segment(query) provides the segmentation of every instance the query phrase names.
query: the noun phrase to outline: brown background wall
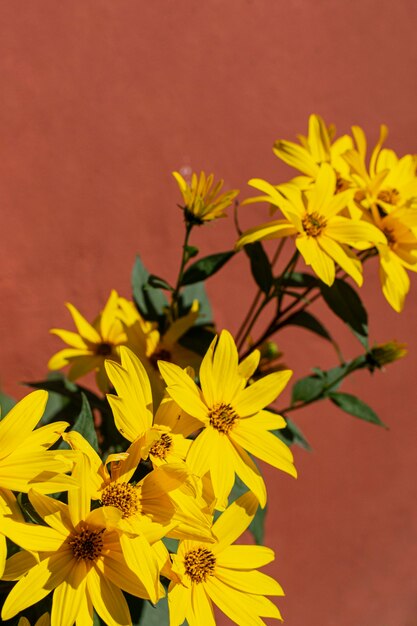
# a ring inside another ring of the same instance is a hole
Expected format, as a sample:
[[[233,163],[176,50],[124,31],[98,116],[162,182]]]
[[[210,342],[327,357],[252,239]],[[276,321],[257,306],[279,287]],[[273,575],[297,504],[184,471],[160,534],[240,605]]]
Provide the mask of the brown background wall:
[[[308,114],[315,111],[346,133],[353,122],[363,126],[374,143],[380,121],[391,128],[390,146],[402,153],[417,151],[416,88],[417,40],[415,34],[417,6],[413,0],[213,0],[94,1],[89,0],[14,2],[0,1],[0,108],[2,233],[0,251],[0,381],[6,392],[20,396],[25,392],[15,381],[41,378],[58,341],[47,334],[51,326],[70,327],[63,301],[73,301],[89,318],[94,316],[113,287],[129,297],[129,273],[137,251],[153,272],[174,278],[181,227],[176,186],[169,172],[182,167],[211,170],[248,194],[246,181],[255,175],[278,182],[290,174],[271,153],[272,141],[305,132]],[[278,552],[273,571],[288,595],[279,603],[289,626],[417,626],[417,546],[415,386],[417,347],[415,324],[417,309],[416,284],[401,317],[390,310],[381,295],[375,267],[367,269],[363,295],[371,315],[371,340],[408,340],[411,355],[382,375],[357,377],[347,388],[367,400],[390,426],[389,432],[366,425],[324,404],[295,416],[315,449],[311,454],[296,450],[299,481],[269,472],[270,507],[266,542]],[[243,312],[251,296],[251,286],[242,284],[243,259],[236,259],[219,280],[213,279],[209,287],[219,326],[237,329],[236,310]],[[330,366],[333,358],[329,348],[303,331],[280,338],[287,362],[301,377],[314,365]],[[225,220],[204,230],[197,238],[206,252],[228,249],[234,241],[233,226]],[[264,207],[246,208],[242,218],[245,227],[265,217]],[[334,325],[349,356],[359,349],[341,325]]]

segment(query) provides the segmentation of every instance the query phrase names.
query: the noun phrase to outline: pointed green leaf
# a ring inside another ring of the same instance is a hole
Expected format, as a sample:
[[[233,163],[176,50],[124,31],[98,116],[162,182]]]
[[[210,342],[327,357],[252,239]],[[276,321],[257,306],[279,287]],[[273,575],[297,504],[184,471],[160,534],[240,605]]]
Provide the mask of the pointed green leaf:
[[[273,276],[270,262],[268,257],[264,250],[263,246],[259,241],[245,246],[244,247],[245,252],[249,258],[252,275],[257,285],[264,293],[269,294],[273,281]]]
[[[357,292],[347,282],[337,278],[330,288],[322,282],[321,287],[321,293],[326,303],[333,312],[337,316],[350,327],[352,331],[361,343],[368,349],[368,315]]]
[[[278,430],[270,431],[289,446],[296,444],[308,451],[311,451],[311,447],[307,440],[301,431],[296,424],[285,415],[283,415],[287,423],[286,427]]]
[[[212,309],[207,294],[204,282],[199,282],[185,286],[181,291],[179,301],[179,317],[184,316],[189,310],[194,300],[198,300],[199,304],[199,315],[195,325],[208,325],[213,324],[213,320]]]
[[[223,252],[214,254],[204,257],[188,267],[188,268],[184,273],[182,281],[182,285],[188,285],[203,281],[213,275],[218,271],[234,256],[235,252],[232,251]]]
[[[0,421],[11,409],[16,403],[16,401],[10,396],[0,391]]]
[[[328,396],[333,403],[346,412],[358,418],[368,422],[382,426],[386,426],[383,423],[370,406],[352,394],[337,392],[328,393]]]
[[[294,404],[298,402],[309,402],[316,398],[319,398],[323,392],[325,387],[325,380],[317,376],[307,376],[307,377],[300,379],[293,385],[291,402]]]
[[[150,275],[143,264],[139,256],[137,256],[133,268],[131,278],[133,298],[141,314],[148,320],[157,321],[163,316],[164,308],[168,306],[168,302],[163,292],[158,289],[148,285],[148,280]]]
[[[150,287],[152,288],[168,290],[169,291],[173,291],[174,289],[162,278],[158,276],[151,274],[149,276],[147,285],[143,288],[148,291]]]
[[[71,430],[79,433],[83,436],[96,452],[98,452],[98,444],[96,431],[94,425],[94,418],[88,401],[84,393],[82,393],[82,404],[80,413]]]
[[[314,316],[310,313],[306,311],[300,311],[291,316],[286,320],[285,325],[294,325],[299,326],[305,328],[318,335],[332,342],[331,336],[321,322]]]

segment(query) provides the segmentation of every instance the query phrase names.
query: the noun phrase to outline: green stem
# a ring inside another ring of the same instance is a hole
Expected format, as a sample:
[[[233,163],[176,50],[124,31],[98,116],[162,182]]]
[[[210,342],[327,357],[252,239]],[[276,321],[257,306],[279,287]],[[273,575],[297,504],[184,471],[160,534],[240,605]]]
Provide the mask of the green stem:
[[[174,320],[178,318],[178,300],[183,278],[184,272],[185,267],[189,259],[187,251],[190,234],[193,227],[192,223],[186,220],[186,227],[184,241],[182,249],[182,256],[175,289],[172,293],[171,304],[170,308],[172,317]]]
[[[262,311],[272,298],[274,294],[274,287],[269,293],[264,295],[264,298],[257,311],[256,308],[262,295],[264,292],[260,289],[259,289],[249,310],[236,336],[236,343],[238,346],[238,350],[241,350],[246,339],[260,315]],[[286,240],[284,237],[280,242],[274,255],[271,264],[271,270],[278,260]]]

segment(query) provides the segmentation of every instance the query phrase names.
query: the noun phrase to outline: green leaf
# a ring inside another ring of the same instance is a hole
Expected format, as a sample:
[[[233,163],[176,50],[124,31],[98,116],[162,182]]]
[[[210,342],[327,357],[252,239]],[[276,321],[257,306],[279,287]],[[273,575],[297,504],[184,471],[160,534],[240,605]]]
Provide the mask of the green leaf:
[[[351,394],[338,392],[332,392],[327,395],[333,403],[346,412],[358,418],[371,423],[386,427],[371,407],[355,396]]]
[[[157,321],[164,316],[164,308],[168,306],[168,302],[164,294],[158,289],[148,285],[149,273],[144,266],[139,256],[137,256],[133,268],[131,277],[132,291],[134,300],[141,314],[148,320]]]
[[[188,260],[194,257],[198,254],[199,250],[196,246],[186,245],[184,248],[185,257],[185,261],[188,262]]]
[[[0,421],[11,409],[16,403],[16,401],[10,396],[0,391]]]
[[[184,316],[189,310],[194,300],[198,300],[199,304],[199,315],[195,325],[208,325],[213,324],[213,318],[212,311],[205,287],[204,282],[198,282],[194,284],[185,286],[181,291],[179,299],[179,311],[180,317]]]
[[[173,287],[172,287],[162,278],[158,276],[151,274],[149,276],[147,285],[143,288],[148,291],[150,287],[152,288],[168,290],[169,291],[174,291]]]
[[[266,509],[263,509],[259,506],[253,519],[248,528],[254,538],[256,543],[259,545],[263,544]],[[248,491],[248,488],[236,474],[235,482],[229,497],[229,503],[234,502],[239,497]]]
[[[214,254],[204,257],[190,266],[184,273],[182,280],[182,285],[188,285],[203,281],[213,275],[218,271],[234,256],[235,252],[232,251],[223,252]]]
[[[309,402],[318,397],[323,393],[325,386],[325,379],[321,378],[317,375],[313,375],[300,379],[293,385],[291,403],[294,404],[298,402]]]
[[[286,427],[278,430],[272,431],[271,432],[289,446],[296,444],[308,451],[311,451],[311,447],[307,440],[301,431],[292,420],[291,420],[285,415],[283,415],[287,423]]]
[[[99,450],[96,431],[94,425],[94,418],[88,401],[84,393],[81,394],[82,400],[82,404],[80,413],[71,430],[79,433],[83,436],[96,452]]]
[[[291,316],[286,320],[285,325],[294,325],[299,326],[305,328],[318,335],[332,342],[332,338],[331,336],[321,322],[314,316],[306,311],[300,311]]]
[[[286,287],[303,288],[312,288],[317,286],[321,286],[322,282],[318,280],[315,276],[307,273],[296,272],[292,272],[281,277],[275,280]]]
[[[251,244],[247,244],[244,248],[246,254],[249,257],[252,275],[257,285],[264,293],[269,294],[273,281],[273,276],[270,262],[268,257],[264,250],[263,246],[259,241]]]
[[[133,620],[133,626],[168,626],[169,622],[169,615],[167,595],[159,600],[156,606],[154,606],[148,601],[144,601],[142,610],[140,614],[140,620]]]
[[[368,348],[368,318],[367,313],[357,292],[346,282],[340,279],[336,279],[331,288],[322,283],[320,288],[323,298],[333,313],[349,326],[362,345]]]

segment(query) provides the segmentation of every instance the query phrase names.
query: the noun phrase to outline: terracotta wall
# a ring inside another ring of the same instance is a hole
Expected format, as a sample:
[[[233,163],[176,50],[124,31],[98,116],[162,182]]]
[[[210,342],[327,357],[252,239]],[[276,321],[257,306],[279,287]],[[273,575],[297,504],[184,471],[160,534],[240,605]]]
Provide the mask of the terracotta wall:
[[[49,355],[60,345],[47,331],[70,323],[63,301],[74,302],[88,316],[93,317],[113,287],[128,297],[130,269],[137,251],[155,273],[174,278],[181,225],[176,187],[169,172],[182,167],[210,170],[225,178],[227,185],[245,190],[248,178],[258,175],[277,182],[290,174],[271,153],[272,141],[305,132],[308,114],[317,111],[345,133],[353,122],[362,125],[374,143],[381,121],[391,128],[390,146],[402,153],[417,151],[416,86],[417,40],[415,34],[417,6],[413,0],[256,0],[161,1],[92,0],[12,2],[1,0],[0,5],[0,116],[2,232],[0,251],[0,380],[4,390],[19,397],[26,391],[16,382],[43,377]],[[410,356],[380,375],[358,377],[347,387],[371,404],[391,429],[387,431],[364,424],[324,404],[296,416],[314,449],[311,454],[295,449],[300,476],[297,482],[283,475],[269,475],[270,505],[266,541],[278,554],[272,570],[288,594],[279,604],[289,626],[417,626],[417,515],[415,477],[417,472],[415,399],[417,287],[415,283],[403,315],[392,313],[381,294],[374,266],[367,271],[363,295],[371,314],[371,340],[408,340]],[[237,328],[236,310],[241,315],[251,296],[251,284],[242,281],[243,258],[235,260],[219,280],[213,279],[209,288],[220,327]],[[331,349],[303,331],[279,338],[288,362],[300,377],[314,364],[331,365]],[[234,240],[233,225],[226,220],[197,234],[206,253],[229,248]],[[246,208],[241,216],[245,227],[265,217],[264,208]],[[358,347],[340,324],[334,323],[347,353],[353,355]]]

